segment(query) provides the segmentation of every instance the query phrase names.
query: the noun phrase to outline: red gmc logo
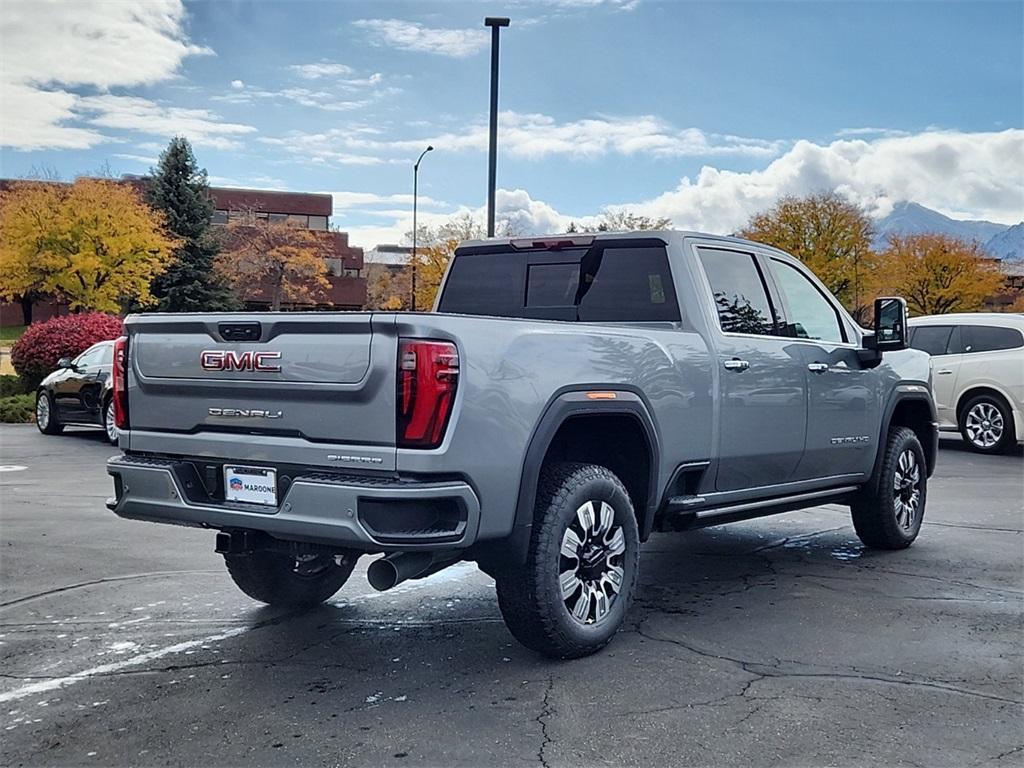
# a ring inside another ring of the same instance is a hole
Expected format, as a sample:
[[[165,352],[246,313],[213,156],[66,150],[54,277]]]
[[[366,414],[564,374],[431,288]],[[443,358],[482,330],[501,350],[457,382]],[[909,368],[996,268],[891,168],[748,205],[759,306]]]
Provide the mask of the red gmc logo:
[[[269,373],[282,371],[280,365],[267,362],[281,359],[281,353],[274,351],[247,351],[241,352],[230,350],[205,350],[200,353],[200,364],[203,369],[209,371],[248,371]]]

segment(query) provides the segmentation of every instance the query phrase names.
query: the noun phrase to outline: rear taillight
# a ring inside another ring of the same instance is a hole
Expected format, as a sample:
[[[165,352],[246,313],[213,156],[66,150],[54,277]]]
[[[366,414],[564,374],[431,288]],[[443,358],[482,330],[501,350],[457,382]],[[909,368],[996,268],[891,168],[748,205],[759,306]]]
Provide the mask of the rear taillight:
[[[128,338],[123,336],[115,340],[113,360],[113,397],[115,425],[118,429],[127,430],[129,426],[127,383],[128,359]]]
[[[414,339],[399,339],[397,391],[397,443],[400,448],[434,448],[441,444],[451,412],[458,382],[459,360],[457,347],[451,342]]]

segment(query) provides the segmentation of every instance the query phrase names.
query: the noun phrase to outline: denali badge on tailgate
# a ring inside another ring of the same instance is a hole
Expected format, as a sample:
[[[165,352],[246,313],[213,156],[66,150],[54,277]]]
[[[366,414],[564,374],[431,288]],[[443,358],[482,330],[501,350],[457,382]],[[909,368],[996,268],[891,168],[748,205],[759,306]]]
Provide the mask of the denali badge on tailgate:
[[[272,360],[280,360],[282,356],[280,352],[274,351],[247,351],[241,352],[230,350],[205,350],[200,353],[200,364],[203,369],[209,371],[249,371],[269,373],[281,371],[281,366],[266,362]]]

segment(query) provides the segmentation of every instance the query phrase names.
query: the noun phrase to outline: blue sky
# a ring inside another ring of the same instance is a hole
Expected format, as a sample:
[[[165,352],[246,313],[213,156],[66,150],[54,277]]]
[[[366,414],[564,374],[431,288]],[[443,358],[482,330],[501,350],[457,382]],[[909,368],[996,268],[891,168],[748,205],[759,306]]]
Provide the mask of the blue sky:
[[[781,195],[836,188],[881,216],[898,200],[911,199],[951,215],[1015,222],[1024,217],[1024,3],[657,2],[653,0],[546,0],[497,3],[421,2],[128,2],[3,3],[0,126],[2,175],[21,177],[45,166],[69,178],[107,164],[115,174],[145,172],[172,133],[187,135],[215,183],[335,193],[335,224],[351,231],[357,245],[393,242],[410,226],[411,163],[428,142],[437,147],[421,166],[421,204],[428,224],[465,210],[478,215],[485,197],[489,43],[482,17],[503,14],[513,19],[502,38],[500,213],[517,232],[551,230],[614,206],[670,218],[679,226],[728,232]]]

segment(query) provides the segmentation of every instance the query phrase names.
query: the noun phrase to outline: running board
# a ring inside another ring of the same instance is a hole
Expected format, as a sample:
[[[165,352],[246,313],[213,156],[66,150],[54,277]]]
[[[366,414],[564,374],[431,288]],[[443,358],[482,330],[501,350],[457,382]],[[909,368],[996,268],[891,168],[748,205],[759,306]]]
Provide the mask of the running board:
[[[745,520],[792,511],[831,502],[842,500],[858,490],[858,486],[851,485],[803,493],[697,510],[691,510],[686,507],[671,509],[665,514],[660,529],[664,531],[683,531]]]

